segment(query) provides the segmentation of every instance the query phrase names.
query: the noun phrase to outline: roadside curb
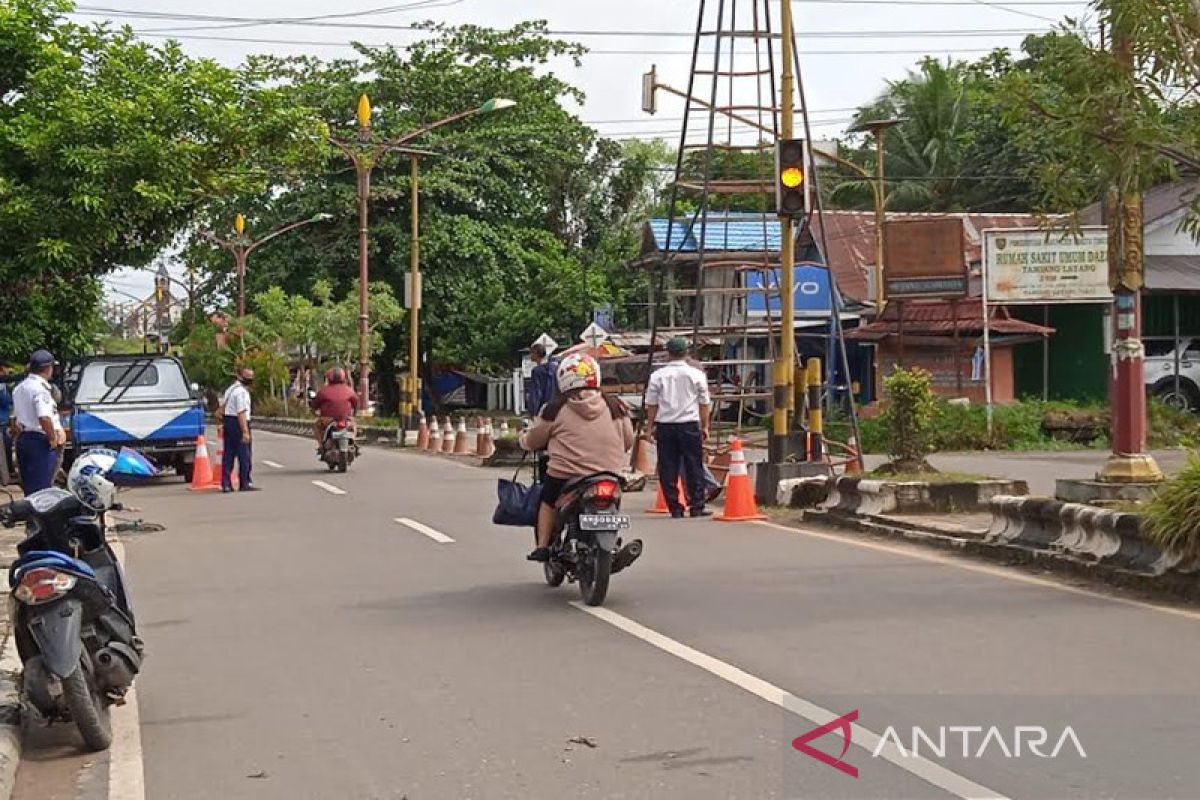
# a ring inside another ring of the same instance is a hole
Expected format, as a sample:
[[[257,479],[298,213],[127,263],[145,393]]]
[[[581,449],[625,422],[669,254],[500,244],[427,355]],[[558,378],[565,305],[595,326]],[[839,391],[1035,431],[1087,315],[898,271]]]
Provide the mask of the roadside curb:
[[[1156,575],[1079,557],[1065,552],[988,539],[986,533],[914,524],[880,517],[858,516],[832,511],[809,511],[804,512],[803,521],[821,526],[864,534],[870,537],[903,540],[1004,565],[1039,569],[1065,576],[1082,579],[1105,589],[1118,588],[1169,599],[1200,603],[1200,582],[1194,574],[1171,572]]]
[[[17,770],[21,759],[23,707],[20,698],[18,683],[21,672],[21,665],[7,620],[4,624],[3,641],[0,645],[0,800],[9,800],[14,790]]]

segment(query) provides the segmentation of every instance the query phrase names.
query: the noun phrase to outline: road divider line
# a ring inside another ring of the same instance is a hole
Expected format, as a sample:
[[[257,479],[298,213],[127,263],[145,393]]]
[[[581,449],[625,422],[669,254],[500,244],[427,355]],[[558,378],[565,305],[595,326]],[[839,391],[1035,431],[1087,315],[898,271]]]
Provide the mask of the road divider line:
[[[454,539],[422,523],[406,518],[395,518],[395,522],[423,534],[434,541],[440,544],[444,544],[455,543]]]
[[[269,460],[264,460],[263,463],[267,466],[276,469],[283,469],[285,465]]]
[[[125,705],[112,708],[111,719],[113,737],[109,753],[108,786],[107,800],[145,800],[144,762],[140,730],[140,715],[136,687],[131,687],[125,696]],[[110,542],[119,564],[125,565],[125,553],[122,541],[115,539]]]
[[[571,605],[653,646],[819,726],[838,720],[849,708],[840,713],[828,710],[729,664],[646,627],[635,621],[602,607],[590,607],[573,601]],[[896,745],[858,724],[851,724],[851,739],[853,744],[884,759],[903,770],[963,800],[1009,800],[1004,795],[980,785],[928,759],[899,750]]]
[[[333,495],[344,495],[348,493],[345,490],[320,480],[313,480],[311,484]]]

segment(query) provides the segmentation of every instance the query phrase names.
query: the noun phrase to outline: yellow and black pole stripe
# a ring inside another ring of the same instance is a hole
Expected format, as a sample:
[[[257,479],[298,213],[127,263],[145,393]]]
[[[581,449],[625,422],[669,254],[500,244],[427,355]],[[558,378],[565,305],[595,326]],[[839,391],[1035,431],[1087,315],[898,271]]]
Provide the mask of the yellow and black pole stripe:
[[[809,421],[809,460],[813,462],[822,462],[826,460],[826,451],[823,428],[822,396],[823,392],[823,377],[821,358],[813,357],[807,360],[806,369],[806,378]]]

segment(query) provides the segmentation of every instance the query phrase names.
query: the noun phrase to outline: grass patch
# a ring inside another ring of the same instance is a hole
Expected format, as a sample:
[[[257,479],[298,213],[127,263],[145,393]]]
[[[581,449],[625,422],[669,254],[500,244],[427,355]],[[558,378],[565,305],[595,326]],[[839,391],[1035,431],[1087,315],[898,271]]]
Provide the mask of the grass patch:
[[[1146,521],[1146,533],[1151,542],[1164,551],[1171,550],[1179,552],[1186,560],[1200,557],[1200,458],[1193,455],[1178,476],[1164,483],[1152,500],[1142,506]]]

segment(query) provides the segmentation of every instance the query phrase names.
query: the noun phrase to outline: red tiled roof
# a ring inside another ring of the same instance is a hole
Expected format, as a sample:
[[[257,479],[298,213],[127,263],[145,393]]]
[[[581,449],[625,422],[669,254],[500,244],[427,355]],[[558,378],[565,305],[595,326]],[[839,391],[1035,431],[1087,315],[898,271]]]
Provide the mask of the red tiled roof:
[[[827,228],[826,234],[829,250],[827,261],[833,266],[840,290],[847,296],[856,300],[872,300],[868,295],[868,273],[874,267],[876,245],[874,212],[826,210],[823,214]],[[1034,214],[967,214],[888,213],[887,220],[920,219],[954,217],[963,220],[966,248],[965,254],[968,264],[981,262],[982,230],[994,229],[1038,227],[1045,219]],[[819,215],[814,215],[814,238],[821,244]]]
[[[969,298],[956,304],[946,301],[925,302],[910,301],[903,304],[903,329],[906,334],[921,335],[938,335],[953,334],[956,330],[960,334],[981,333],[983,328],[982,305],[979,298]],[[1006,309],[994,307],[990,311],[989,329],[995,333],[1006,335],[1050,335],[1054,333],[1054,329],[1011,318]],[[848,338],[863,339],[879,339],[899,332],[899,303],[891,302],[887,306],[881,319],[865,324],[847,333]]]

